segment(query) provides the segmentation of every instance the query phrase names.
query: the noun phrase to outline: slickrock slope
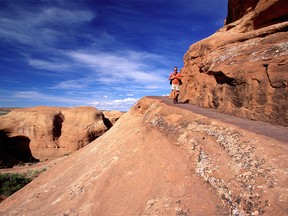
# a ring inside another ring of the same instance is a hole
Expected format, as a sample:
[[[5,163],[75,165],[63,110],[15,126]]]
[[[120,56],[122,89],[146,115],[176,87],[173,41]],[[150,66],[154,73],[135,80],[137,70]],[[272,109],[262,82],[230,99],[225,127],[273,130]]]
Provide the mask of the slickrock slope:
[[[204,215],[288,215],[288,186],[287,182],[288,148],[287,143],[262,135],[257,134],[243,128],[195,113],[189,110],[165,103],[153,98],[143,98],[128,112],[121,117],[110,130],[90,144],[68,156],[42,174],[32,182],[0,204],[0,215],[100,215],[115,216],[140,215],[144,216],[165,215]],[[277,127],[284,131],[288,128]]]
[[[27,108],[15,109],[3,116],[0,116],[0,147],[2,150],[0,156],[0,160],[6,159],[12,164],[20,160],[23,160],[27,162],[36,158],[42,160],[56,158],[75,151],[86,145],[107,131],[112,124],[109,120],[105,118],[102,112],[92,107],[78,107],[74,108],[52,107],[35,107],[31,108]]]
[[[237,0],[228,0],[228,15],[226,21],[226,25],[214,34],[209,37],[191,45],[184,57],[184,68],[182,69],[183,81],[183,85],[180,91],[180,100],[184,101],[204,107],[217,109],[218,111],[246,118],[264,121],[283,126],[288,126],[288,44],[288,0],[251,0],[247,1]]]

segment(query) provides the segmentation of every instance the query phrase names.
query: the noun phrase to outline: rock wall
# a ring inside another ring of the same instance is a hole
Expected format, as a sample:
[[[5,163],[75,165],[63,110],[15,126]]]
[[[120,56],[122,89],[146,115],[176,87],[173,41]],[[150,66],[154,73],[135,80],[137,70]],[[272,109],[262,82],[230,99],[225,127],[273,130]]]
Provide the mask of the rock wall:
[[[270,123],[284,126],[288,126],[288,93],[287,89],[288,81],[288,16],[288,1],[284,0],[258,1],[253,0],[243,2],[239,0],[230,0],[226,25],[214,34],[190,46],[184,57],[184,67],[182,70],[183,84],[180,90],[180,100],[204,107],[217,109],[218,111],[250,119],[265,121]]]
[[[12,165],[20,161],[32,162],[36,159],[44,160],[51,159],[76,151],[94,140],[106,132],[116,121],[120,117],[119,113],[112,115],[107,118],[98,110],[92,107],[77,107],[73,108],[53,107],[34,107],[32,108],[13,109],[10,113],[0,117],[0,147],[3,153],[0,159],[11,162]],[[115,117],[110,122],[109,118]],[[23,160],[23,154],[26,155]],[[27,140],[24,144],[23,140]],[[8,155],[10,155],[10,161],[9,159]]]

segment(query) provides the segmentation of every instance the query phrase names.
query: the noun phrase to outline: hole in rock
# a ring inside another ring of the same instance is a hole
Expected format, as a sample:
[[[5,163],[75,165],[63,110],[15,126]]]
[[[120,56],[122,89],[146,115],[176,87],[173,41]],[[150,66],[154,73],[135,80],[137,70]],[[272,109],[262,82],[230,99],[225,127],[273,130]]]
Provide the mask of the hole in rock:
[[[208,73],[213,75],[215,79],[218,84],[227,84],[234,87],[236,86],[237,82],[235,79],[227,76],[221,71],[217,72],[212,72]]]
[[[54,141],[59,139],[60,135],[61,137],[62,129],[62,124],[64,120],[64,117],[62,113],[60,113],[55,115],[54,114],[53,123],[53,129],[52,127],[53,139]]]

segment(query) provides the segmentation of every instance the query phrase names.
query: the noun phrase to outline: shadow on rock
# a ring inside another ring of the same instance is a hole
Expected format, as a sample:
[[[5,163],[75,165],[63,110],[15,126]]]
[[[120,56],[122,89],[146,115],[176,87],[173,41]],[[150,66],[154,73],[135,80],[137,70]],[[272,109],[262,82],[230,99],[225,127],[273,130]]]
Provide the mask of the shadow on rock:
[[[6,130],[0,130],[0,167],[12,167],[17,164],[21,163],[30,162],[39,162],[39,160],[33,157],[33,156],[30,149],[30,140],[28,137],[24,136],[17,136],[11,137],[9,136],[10,132]]]

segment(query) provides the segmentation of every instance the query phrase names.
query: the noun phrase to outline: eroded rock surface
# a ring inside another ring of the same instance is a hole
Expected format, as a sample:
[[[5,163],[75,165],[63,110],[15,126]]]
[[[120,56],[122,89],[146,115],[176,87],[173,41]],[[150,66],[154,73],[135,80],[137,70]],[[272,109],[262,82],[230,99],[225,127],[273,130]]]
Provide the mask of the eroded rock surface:
[[[107,122],[107,124],[113,126],[116,122],[116,121],[125,113],[120,111],[114,110],[110,110],[112,111],[103,111],[103,113]]]
[[[0,117],[0,123],[1,137],[0,142],[3,155],[1,159],[10,157],[12,165],[20,161],[24,158],[26,162],[32,161],[36,158],[41,160],[52,159],[76,151],[94,140],[106,132],[112,125],[107,118],[106,121],[103,113],[92,107],[77,107],[73,108],[53,107],[35,107],[31,108],[27,108],[15,109],[5,115]]]
[[[237,0],[229,0],[229,8],[226,25],[213,35],[192,45],[184,56],[184,68],[182,69],[183,81],[183,85],[180,91],[180,100],[192,103],[204,107],[217,109],[218,111],[246,118],[264,121],[283,126],[288,126],[288,93],[287,89],[288,81],[288,16],[288,1],[282,0],[274,0],[270,1],[260,0],[243,1]]]
[[[126,215],[140,215],[144,216],[153,215],[220,215],[288,215],[288,193],[287,182],[288,148],[287,144],[267,136],[254,133],[249,130],[192,112],[173,105],[168,105],[158,100],[149,98],[143,98],[128,112],[121,117],[110,130],[87,146],[63,159],[45,172],[32,182],[1,203],[0,215]]]

